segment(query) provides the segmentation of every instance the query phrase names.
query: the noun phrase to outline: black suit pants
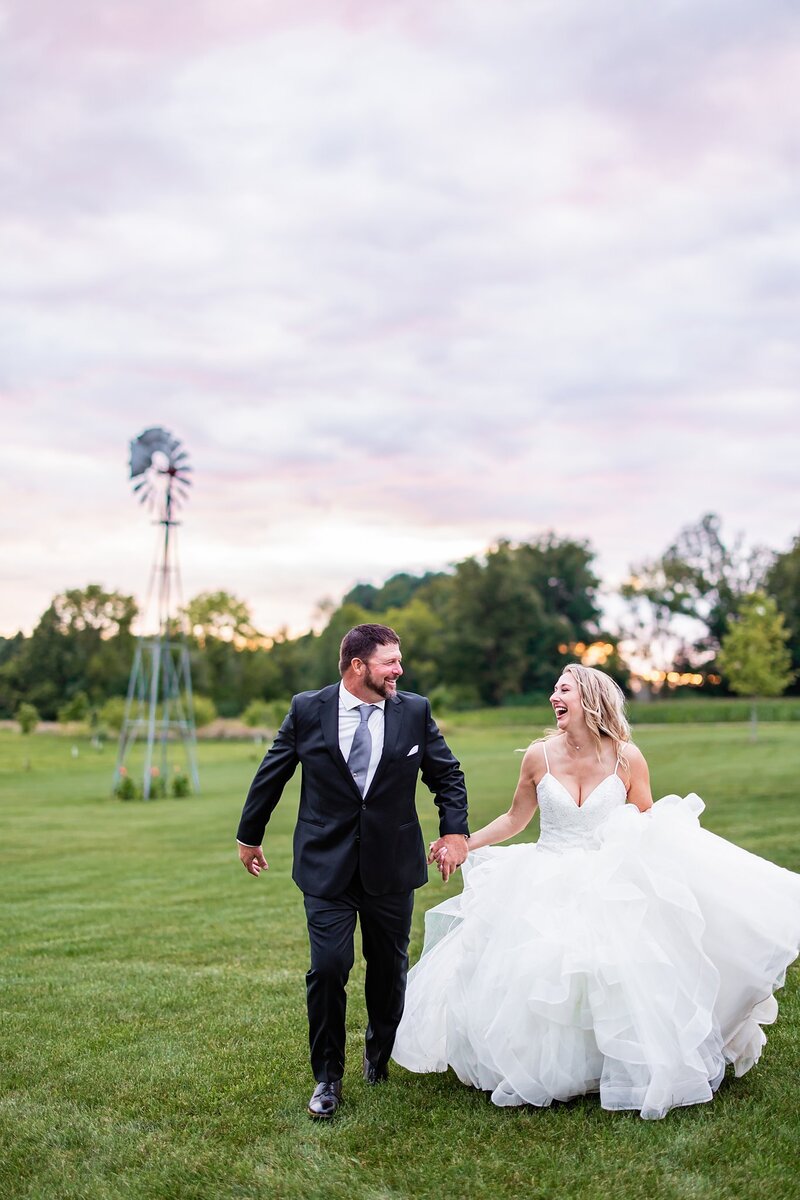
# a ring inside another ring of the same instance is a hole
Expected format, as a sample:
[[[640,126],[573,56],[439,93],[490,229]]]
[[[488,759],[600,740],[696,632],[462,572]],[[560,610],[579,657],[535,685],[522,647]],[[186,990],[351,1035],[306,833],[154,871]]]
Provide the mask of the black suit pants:
[[[344,1071],[345,1051],[346,983],[354,961],[354,939],[356,920],[360,921],[363,953],[366,963],[365,996],[367,1012],[366,1051],[370,1062],[380,1068],[388,1062],[403,1009],[408,965],[408,948],[414,892],[373,896],[366,893],[357,874],[347,889],[337,897],[327,898],[304,894],[309,936],[311,964],[306,977],[311,1066],[317,1082],[341,1080]]]

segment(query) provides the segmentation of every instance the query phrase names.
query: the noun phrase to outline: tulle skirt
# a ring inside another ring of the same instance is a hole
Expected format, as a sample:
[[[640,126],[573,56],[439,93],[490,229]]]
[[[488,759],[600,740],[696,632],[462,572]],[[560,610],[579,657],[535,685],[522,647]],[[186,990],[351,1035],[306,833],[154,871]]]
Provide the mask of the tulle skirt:
[[[545,1105],[595,1091],[605,1109],[638,1109],[644,1118],[662,1118],[671,1108],[709,1101],[731,1063],[739,1076],[757,1062],[766,1039],[761,1027],[777,1019],[774,994],[800,949],[800,878],[700,828],[701,799],[666,796],[647,815],[623,804],[582,847],[555,852],[536,845],[496,847],[472,853],[464,867],[464,891],[427,913],[424,955],[409,974],[406,1004],[393,1052],[396,1062],[415,1072],[454,1070],[463,1082],[489,1092],[495,1105]]]

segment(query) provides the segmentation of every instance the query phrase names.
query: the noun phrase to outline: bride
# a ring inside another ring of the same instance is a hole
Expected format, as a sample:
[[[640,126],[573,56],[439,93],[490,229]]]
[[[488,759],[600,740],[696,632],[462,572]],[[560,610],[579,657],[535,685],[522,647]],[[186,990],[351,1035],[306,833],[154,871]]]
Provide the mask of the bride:
[[[454,1070],[462,1082],[489,1092],[495,1105],[545,1105],[598,1091],[604,1109],[638,1109],[643,1118],[661,1118],[672,1108],[711,1100],[729,1063],[740,1076],[756,1063],[766,1039],[761,1026],[777,1019],[774,992],[800,949],[800,878],[702,829],[697,820],[704,807],[698,796],[668,796],[653,805],[646,760],[630,740],[622,692],[608,676],[592,668],[570,664],[558,680],[551,698],[558,728],[526,751],[511,808],[469,838],[463,892],[428,912],[423,956],[409,974],[405,1009],[393,1050],[395,1061],[415,1072]],[[538,843],[496,848],[527,826],[538,806],[542,825]],[[441,840],[430,851],[445,878],[455,866]]]

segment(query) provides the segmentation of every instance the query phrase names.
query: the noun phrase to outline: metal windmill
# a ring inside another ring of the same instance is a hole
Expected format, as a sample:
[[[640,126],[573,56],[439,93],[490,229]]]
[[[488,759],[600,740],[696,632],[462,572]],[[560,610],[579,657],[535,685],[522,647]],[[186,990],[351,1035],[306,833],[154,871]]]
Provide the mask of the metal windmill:
[[[162,427],[152,427],[130,442],[130,474],[138,500],[158,513],[157,523],[162,527],[153,563],[144,615],[145,620],[155,593],[157,606],[158,634],[139,637],[131,670],[114,779],[116,786],[125,770],[125,761],[138,738],[146,739],[142,781],[142,796],[149,800],[156,777],[167,783],[171,746],[180,740],[184,749],[188,774],[195,791],[199,790],[190,665],[185,620],[181,613],[181,595],[175,531],[178,524],[173,514],[189,494],[191,466],[179,440]]]

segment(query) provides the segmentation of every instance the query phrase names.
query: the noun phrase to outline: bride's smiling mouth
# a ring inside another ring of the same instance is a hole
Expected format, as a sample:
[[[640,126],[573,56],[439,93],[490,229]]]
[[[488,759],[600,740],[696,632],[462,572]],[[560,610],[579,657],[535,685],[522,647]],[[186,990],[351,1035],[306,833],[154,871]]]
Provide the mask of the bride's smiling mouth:
[[[553,708],[556,719],[566,716],[568,711],[566,706],[558,704],[559,705],[553,705]]]

